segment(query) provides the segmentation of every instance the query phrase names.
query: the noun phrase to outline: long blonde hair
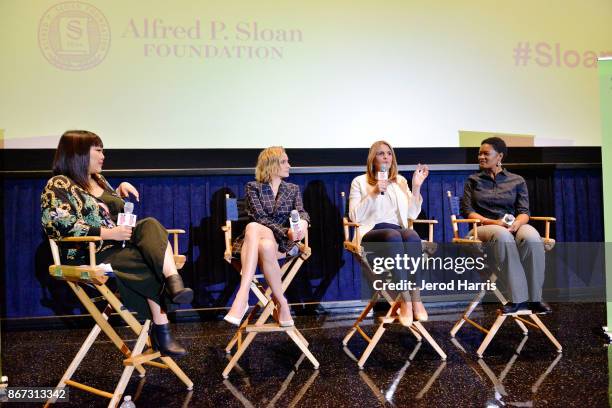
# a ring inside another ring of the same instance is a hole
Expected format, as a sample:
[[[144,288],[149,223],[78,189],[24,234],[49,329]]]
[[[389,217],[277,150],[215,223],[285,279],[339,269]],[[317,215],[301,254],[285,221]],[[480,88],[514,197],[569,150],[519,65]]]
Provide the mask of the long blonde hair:
[[[258,157],[255,173],[255,177],[258,182],[267,183],[271,181],[272,177],[278,174],[280,170],[280,163],[282,155],[285,153],[285,149],[281,146],[271,146],[261,151]]]
[[[378,150],[381,145],[385,145],[390,149],[392,156],[392,162],[390,167],[388,170],[388,179],[391,181],[396,181],[397,175],[398,173],[396,156],[392,147],[389,143],[383,140],[375,141],[370,148],[368,155],[366,169],[367,180],[369,185],[375,185],[377,181],[374,165],[374,161],[376,157]]]

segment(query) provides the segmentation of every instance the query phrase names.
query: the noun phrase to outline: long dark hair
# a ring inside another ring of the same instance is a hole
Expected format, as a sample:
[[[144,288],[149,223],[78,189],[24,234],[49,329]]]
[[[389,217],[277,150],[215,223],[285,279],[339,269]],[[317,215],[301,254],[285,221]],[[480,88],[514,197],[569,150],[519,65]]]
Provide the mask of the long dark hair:
[[[103,143],[99,136],[92,132],[83,130],[69,130],[62,135],[55,153],[53,164],[53,175],[63,175],[68,177],[85,190],[88,191],[88,173],[90,161],[90,149],[92,146],[103,147]]]

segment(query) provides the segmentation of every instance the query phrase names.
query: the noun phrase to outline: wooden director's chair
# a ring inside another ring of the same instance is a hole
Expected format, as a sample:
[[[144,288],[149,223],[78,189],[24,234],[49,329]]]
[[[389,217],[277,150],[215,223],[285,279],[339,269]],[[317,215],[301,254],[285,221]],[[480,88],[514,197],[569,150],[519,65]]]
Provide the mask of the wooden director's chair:
[[[369,344],[357,362],[359,368],[363,369],[364,365],[389,325],[399,321],[400,294],[395,299],[385,290],[376,290],[368,303],[352,326],[342,342],[343,346],[347,346],[353,335],[358,332]],[[344,247],[356,257],[359,262],[369,273],[361,274],[370,278],[374,276],[366,256],[365,250],[361,244],[362,237],[359,232],[360,224],[349,221],[345,213],[343,218],[344,234]],[[381,297],[390,304],[390,308],[384,317],[380,318],[380,322],[372,338],[359,326]],[[444,361],[447,357],[445,353],[430,335],[421,322],[415,320],[408,329],[420,343],[424,337]],[[434,253],[436,247],[433,241],[433,227],[437,220],[408,220],[411,229],[415,223],[423,223],[428,224],[428,240],[422,243],[425,253]],[[347,209],[345,192],[341,192],[342,209]],[[349,237],[352,228],[352,239]]]
[[[151,347],[151,341],[149,337],[149,330],[151,323],[148,319],[141,325],[106,284],[113,272],[96,263],[95,248],[96,242],[102,241],[100,237],[90,236],[64,238],[56,241],[62,243],[82,244],[88,242],[90,265],[70,266],[61,264],[59,248],[55,240],[49,240],[53,257],[54,264],[49,267],[49,274],[56,279],[63,280],[67,283],[96,322],[94,326],[59,382],[57,388],[70,386],[111,399],[107,407],[115,407],[119,405],[121,398],[134,370],[138,371],[141,378],[145,375],[144,365],[170,370],[186,385],[188,390],[193,390],[193,383],[171,357],[161,355],[160,351],[154,351]],[[110,340],[125,357],[123,361],[124,368],[120,378],[113,392],[104,391],[73,380],[73,376],[101,331],[105,333]],[[132,349],[122,340],[114,329],[109,323],[108,319],[112,312],[116,312],[138,337]],[[183,267],[187,257],[178,254],[178,234],[186,232],[184,230],[172,229],[167,232],[174,234],[174,245],[173,250],[175,262],[178,270]],[[102,296],[90,298],[85,289],[85,285],[95,288]],[[102,312],[93,304],[102,300],[107,303]],[[46,402],[45,408],[56,401],[51,399]],[[153,361],[160,358],[161,362]]]
[[[529,334],[527,326],[542,331],[556,348],[558,352],[562,352],[562,347],[556,339],[536,314],[529,311],[504,315],[498,309],[496,320],[488,330],[470,318],[472,313],[485,296],[487,291],[483,288],[469,304],[460,318],[451,329],[451,337],[454,337],[466,321],[486,335],[477,352],[478,357],[482,357],[486,349],[505,320],[510,316],[517,324],[525,335]],[[459,218],[460,211],[459,206],[459,197],[453,196],[451,192],[447,191],[449,201],[453,234],[453,243],[465,246],[474,253],[484,254],[483,243],[478,238],[478,226],[481,220],[473,219],[463,219]],[[550,237],[550,223],[557,220],[553,217],[541,217],[530,217],[530,220],[545,222],[545,236],[541,238],[546,252],[550,250],[555,246],[555,240]],[[466,223],[472,226],[472,232],[470,238],[460,238],[458,224]],[[498,300],[504,305],[509,302],[497,288],[492,292]],[[498,280],[496,270],[489,265],[489,280],[492,284]],[[530,317],[531,321],[521,316]]]
[[[233,348],[237,346],[236,350],[222,374],[223,378],[228,378],[229,374],[258,333],[267,332],[285,332],[311,362],[315,369],[319,369],[319,363],[309,350],[309,343],[295,326],[282,327],[273,315],[275,305],[271,298],[272,294],[271,289],[264,286],[265,281],[262,275],[254,275],[250,290],[256,295],[258,301],[239,327],[225,349],[226,353],[230,354]],[[225,248],[224,259],[234,267],[237,271],[241,270],[240,259],[234,257],[231,251],[232,247],[232,221],[239,221],[238,200],[226,194],[226,223],[222,228],[225,235]],[[288,256],[281,268],[283,293],[288,288],[302,265],[311,256],[311,249],[308,245],[308,231],[306,231],[304,242],[299,244],[299,252],[295,257]],[[259,310],[263,311],[256,320],[256,315]],[[275,320],[269,324],[268,321],[271,317]]]

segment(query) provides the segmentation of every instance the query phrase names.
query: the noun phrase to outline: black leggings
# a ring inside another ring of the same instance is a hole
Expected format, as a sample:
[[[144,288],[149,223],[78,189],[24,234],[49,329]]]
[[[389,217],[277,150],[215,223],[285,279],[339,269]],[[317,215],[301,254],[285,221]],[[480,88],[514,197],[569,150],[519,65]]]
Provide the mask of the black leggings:
[[[414,230],[402,228],[398,225],[386,223],[379,223],[362,238],[362,243],[366,252],[370,252],[368,259],[372,266],[374,257],[385,257],[394,258],[398,255],[403,258],[404,254],[411,258],[420,258],[422,255],[422,246],[420,237]],[[403,268],[399,269],[393,268],[393,277],[395,282],[408,279],[414,281],[418,273],[412,274],[412,270],[408,270]]]

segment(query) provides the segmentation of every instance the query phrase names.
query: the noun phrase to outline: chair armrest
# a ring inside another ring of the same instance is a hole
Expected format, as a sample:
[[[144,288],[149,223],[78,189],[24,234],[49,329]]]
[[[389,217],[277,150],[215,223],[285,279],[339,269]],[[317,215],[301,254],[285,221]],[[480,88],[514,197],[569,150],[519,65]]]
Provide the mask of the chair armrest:
[[[411,222],[417,224],[438,224],[438,222],[437,220],[421,219],[417,219],[413,220],[408,220]]]
[[[71,237],[61,238],[54,241],[58,242],[93,242],[102,241],[101,237],[97,236],[83,236],[81,237]]]
[[[82,242],[88,242],[88,249],[90,264],[90,268],[96,268],[96,246],[95,242],[102,241],[101,237],[97,236],[84,236],[82,237],[69,237],[61,238],[57,240],[49,239],[49,242],[54,262],[54,266],[61,266],[60,254],[59,249],[57,242],[75,243]],[[51,267],[50,270],[51,273]]]
[[[179,252],[178,237],[179,234],[184,234],[186,230],[180,229],[166,229],[169,234],[174,234],[173,239],[173,255],[175,259],[175,263],[177,263],[177,269],[182,269],[182,264],[180,268],[178,266],[178,262],[182,262],[184,266],[184,259],[180,258]]]
[[[552,217],[540,216],[532,216],[534,217],[529,217],[529,220],[542,221],[546,222],[545,223],[545,234],[543,238],[545,242],[549,242],[551,241],[550,236],[550,223],[556,221],[556,218]]]
[[[478,231],[477,227],[481,224],[481,220],[479,219],[470,219],[472,218],[464,219],[456,219],[454,215],[452,216],[451,217],[451,225],[453,225],[453,230],[455,235],[454,239],[458,239],[459,239],[458,232],[458,228],[456,224],[465,223],[472,224],[473,235],[475,240],[478,240]],[[452,241],[455,242],[454,240]]]
[[[300,242],[300,246],[299,247],[301,252],[310,256],[311,250],[309,246],[309,231],[310,225],[309,225],[304,233],[304,236]]]
[[[556,218],[555,217],[537,216],[530,216],[529,218],[530,220],[541,221],[556,222]]]
[[[82,265],[78,266],[66,265],[51,265],[49,268],[49,274],[54,278],[60,280],[64,280],[72,282],[92,283],[96,285],[101,285],[107,282],[109,277],[104,268],[97,266],[92,266]]]
[[[482,244],[482,241],[478,239],[457,238],[453,238],[452,242],[454,243],[467,244]]]
[[[437,220],[425,219],[408,219],[408,225],[409,229],[413,229],[413,225],[416,224],[428,224],[428,237],[427,242],[433,242],[433,228],[435,224],[439,224]]]
[[[354,234],[353,241],[355,241],[359,246],[360,244],[361,238],[359,234],[359,228],[362,224],[350,221],[349,221],[347,217],[343,217],[344,240],[346,244],[347,243],[351,242],[349,238],[350,238],[350,233],[349,229],[354,227]]]

